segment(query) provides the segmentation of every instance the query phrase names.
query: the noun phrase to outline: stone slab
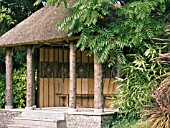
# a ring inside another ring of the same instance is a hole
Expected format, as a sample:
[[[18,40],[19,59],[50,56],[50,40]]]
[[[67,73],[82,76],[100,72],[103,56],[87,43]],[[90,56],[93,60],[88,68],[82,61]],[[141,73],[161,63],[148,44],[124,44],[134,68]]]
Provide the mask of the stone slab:
[[[21,109],[10,109],[6,110],[4,109],[0,109],[0,128],[7,128],[7,125],[10,124],[14,123],[14,118],[20,116],[23,110]]]
[[[69,128],[104,128],[108,127],[112,125],[112,121],[114,120],[115,113],[112,112],[108,113],[101,113],[85,112],[76,112],[74,113],[70,113],[66,114],[66,127]]]

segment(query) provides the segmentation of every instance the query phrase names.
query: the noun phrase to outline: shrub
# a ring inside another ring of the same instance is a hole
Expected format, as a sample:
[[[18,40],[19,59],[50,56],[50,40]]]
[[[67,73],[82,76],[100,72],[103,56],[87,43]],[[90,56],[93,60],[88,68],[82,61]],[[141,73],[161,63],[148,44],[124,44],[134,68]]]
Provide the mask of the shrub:
[[[26,99],[26,66],[22,66],[24,67],[17,69],[19,70],[14,69],[13,74],[13,104],[14,108],[20,108],[25,107]],[[1,74],[0,77],[0,93],[1,91],[0,96],[0,108],[4,108],[5,106],[5,93],[6,87],[5,74]]]
[[[166,72],[165,67],[156,62],[153,62],[149,61],[149,55],[148,57],[137,54],[138,55],[134,55],[134,61],[130,62],[125,66],[123,67],[122,71],[125,76],[124,75],[124,79],[122,78],[120,78],[116,81],[118,82],[119,90],[118,94],[114,96],[112,102],[111,106],[114,108],[118,108],[122,114],[123,113],[125,117],[126,116],[130,118],[134,118],[139,119],[141,115],[143,110],[143,106],[146,105],[151,104],[151,95],[153,92],[154,86],[156,81],[154,79],[161,74],[165,72]],[[150,61],[152,59],[151,57]]]
[[[112,125],[113,125],[112,128],[132,128],[135,123],[136,125],[137,120],[133,119],[122,118],[121,119],[118,115],[116,119],[115,117],[115,119]]]
[[[23,68],[17,69],[19,70],[14,69],[13,74],[13,106],[16,108],[20,108],[25,107],[26,99],[26,66],[21,67]]]
[[[0,108],[3,108],[5,105],[5,86],[6,88],[5,83],[5,75],[4,74],[0,74]]]

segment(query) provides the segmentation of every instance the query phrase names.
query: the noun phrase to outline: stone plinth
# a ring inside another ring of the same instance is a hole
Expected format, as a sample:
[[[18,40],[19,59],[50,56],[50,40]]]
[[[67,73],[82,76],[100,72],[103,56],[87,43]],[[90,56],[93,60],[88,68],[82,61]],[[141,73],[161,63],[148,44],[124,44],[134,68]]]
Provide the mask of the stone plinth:
[[[14,117],[18,117],[22,112],[24,110],[10,109],[6,110],[4,109],[0,109],[0,128],[7,128],[7,125],[13,123],[13,121]]]
[[[115,112],[108,112],[102,113],[86,112],[75,112],[73,113],[67,113],[66,116],[66,124],[67,128],[105,128],[111,126],[112,123],[114,118]]]

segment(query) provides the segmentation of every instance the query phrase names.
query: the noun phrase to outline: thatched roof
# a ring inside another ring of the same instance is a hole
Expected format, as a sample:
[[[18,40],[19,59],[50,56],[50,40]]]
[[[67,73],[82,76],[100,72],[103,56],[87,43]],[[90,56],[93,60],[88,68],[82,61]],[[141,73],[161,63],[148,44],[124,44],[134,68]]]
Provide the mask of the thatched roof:
[[[69,5],[67,9],[62,6],[55,8],[57,7],[53,7],[49,6],[48,7],[44,7],[41,9],[32,14],[32,15],[20,23],[12,29],[0,37],[0,47],[5,47],[21,45],[32,44],[39,44],[47,42],[56,42],[59,40],[64,40],[64,38],[68,38],[66,32],[57,30],[57,29],[56,25],[61,22],[62,19],[69,15]],[[70,5],[71,4],[73,0],[69,0],[68,4]]]

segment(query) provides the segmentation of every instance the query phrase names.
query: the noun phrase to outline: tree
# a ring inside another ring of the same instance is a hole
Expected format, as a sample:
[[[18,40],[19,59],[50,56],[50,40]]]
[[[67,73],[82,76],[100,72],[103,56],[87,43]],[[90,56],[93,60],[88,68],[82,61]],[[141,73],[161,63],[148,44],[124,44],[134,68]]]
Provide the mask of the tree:
[[[1,17],[2,17],[0,21],[0,26],[1,26],[5,29],[1,29],[2,32],[0,33],[1,35],[5,32],[13,27],[20,22],[26,18],[34,12],[41,7],[42,7],[42,5],[36,6],[37,7],[33,6],[33,5],[35,1],[36,0],[0,0],[0,7]]]
[[[4,7],[0,4],[1,5],[0,12],[0,28],[1,26],[0,35],[1,35],[10,28],[8,26],[12,23],[12,19],[10,15],[11,11],[11,10]]]

